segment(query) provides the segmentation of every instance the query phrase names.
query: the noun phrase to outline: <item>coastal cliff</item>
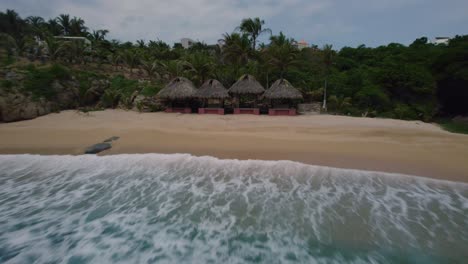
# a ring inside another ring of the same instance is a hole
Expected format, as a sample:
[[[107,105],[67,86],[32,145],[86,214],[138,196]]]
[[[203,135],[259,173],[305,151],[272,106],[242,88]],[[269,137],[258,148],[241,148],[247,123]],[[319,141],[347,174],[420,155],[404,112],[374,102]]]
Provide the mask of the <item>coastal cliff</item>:
[[[74,71],[59,65],[49,65],[41,67],[30,66],[19,68],[3,69],[0,73],[0,122],[11,122],[31,119],[54,112],[73,109],[85,111],[109,108],[120,108],[147,112],[161,110],[159,101],[154,98],[146,83],[127,79],[122,76],[101,76],[79,71]]]

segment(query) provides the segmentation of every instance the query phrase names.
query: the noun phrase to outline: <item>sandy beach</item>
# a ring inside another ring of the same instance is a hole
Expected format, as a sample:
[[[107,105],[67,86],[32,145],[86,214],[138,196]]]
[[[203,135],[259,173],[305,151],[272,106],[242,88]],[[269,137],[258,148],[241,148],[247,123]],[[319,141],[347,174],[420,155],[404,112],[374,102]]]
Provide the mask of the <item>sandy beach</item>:
[[[108,110],[86,113],[72,111],[50,114],[33,120],[0,124],[0,154],[30,153],[35,154],[82,154],[87,147],[116,135],[121,138],[113,143],[113,147],[99,155],[107,155],[125,153],[188,153],[199,156],[207,155],[230,159],[292,160],[315,165],[399,173],[456,181],[468,182],[468,136],[450,133],[442,130],[438,126],[417,121],[408,121],[385,119],[360,118],[328,115],[284,117],[241,115],[192,115],[157,113],[141,113],[119,110]]]

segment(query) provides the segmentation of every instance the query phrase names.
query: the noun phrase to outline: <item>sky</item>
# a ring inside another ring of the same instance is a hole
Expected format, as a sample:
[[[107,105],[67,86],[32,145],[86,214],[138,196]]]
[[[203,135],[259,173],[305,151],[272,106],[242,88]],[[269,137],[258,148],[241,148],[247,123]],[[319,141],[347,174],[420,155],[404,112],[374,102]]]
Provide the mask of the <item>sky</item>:
[[[417,38],[425,36],[431,39],[438,36],[451,36],[468,34],[468,0],[463,0],[0,0],[0,10],[14,9],[23,17],[38,15],[48,19],[64,13],[83,18],[90,29],[110,29],[109,38],[133,42],[139,39],[150,40],[162,40],[169,43],[179,42],[181,38],[186,37],[212,44],[222,37],[222,33],[231,33],[240,23],[243,18],[258,17],[265,20],[265,27],[272,29],[274,35],[281,31],[296,40],[303,40],[320,47],[326,44],[331,44],[336,48],[347,46],[355,47],[362,44],[372,47],[394,43],[409,44]],[[260,41],[266,41],[268,36],[264,36]]]

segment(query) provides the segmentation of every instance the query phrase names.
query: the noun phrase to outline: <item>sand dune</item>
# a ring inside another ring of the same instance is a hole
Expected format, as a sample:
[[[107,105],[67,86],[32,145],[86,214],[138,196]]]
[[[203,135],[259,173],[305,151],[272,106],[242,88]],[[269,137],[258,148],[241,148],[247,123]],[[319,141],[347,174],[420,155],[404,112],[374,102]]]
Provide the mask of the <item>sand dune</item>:
[[[391,172],[417,175],[442,179],[468,182],[468,136],[449,133],[434,125],[416,121],[408,121],[323,115],[315,116],[280,117],[237,115],[216,116],[212,115],[191,115],[156,113],[139,113],[131,111],[107,110],[85,114],[74,111],[65,111],[22,122],[0,124],[0,153],[5,154],[30,153],[41,154],[82,154],[87,146],[100,142],[112,136],[120,137],[105,154],[132,153],[190,153],[196,155],[209,155],[223,158],[277,160],[292,160],[316,165]]]

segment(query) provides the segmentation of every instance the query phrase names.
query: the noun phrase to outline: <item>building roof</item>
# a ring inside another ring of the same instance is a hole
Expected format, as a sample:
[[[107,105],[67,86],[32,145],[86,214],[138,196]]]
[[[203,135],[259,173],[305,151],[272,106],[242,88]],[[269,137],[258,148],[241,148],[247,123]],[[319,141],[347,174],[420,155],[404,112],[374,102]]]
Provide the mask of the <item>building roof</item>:
[[[172,99],[170,100],[179,99],[184,99],[191,98],[195,97],[197,90],[191,81],[186,78],[182,77],[176,77],[167,84],[163,89],[159,91],[157,95],[159,98],[166,99]]]
[[[251,75],[244,74],[246,75],[241,76],[237,82],[233,84],[229,90],[229,93],[234,94],[260,94],[264,92],[265,90],[261,84]]]
[[[208,99],[224,99],[229,97],[229,94],[227,89],[218,81],[214,79],[210,79],[205,82],[197,91],[195,96],[199,98]]]
[[[268,99],[302,99],[303,97],[300,91],[295,88],[290,82],[284,79],[279,79],[272,84],[270,88],[265,91],[264,97]]]

